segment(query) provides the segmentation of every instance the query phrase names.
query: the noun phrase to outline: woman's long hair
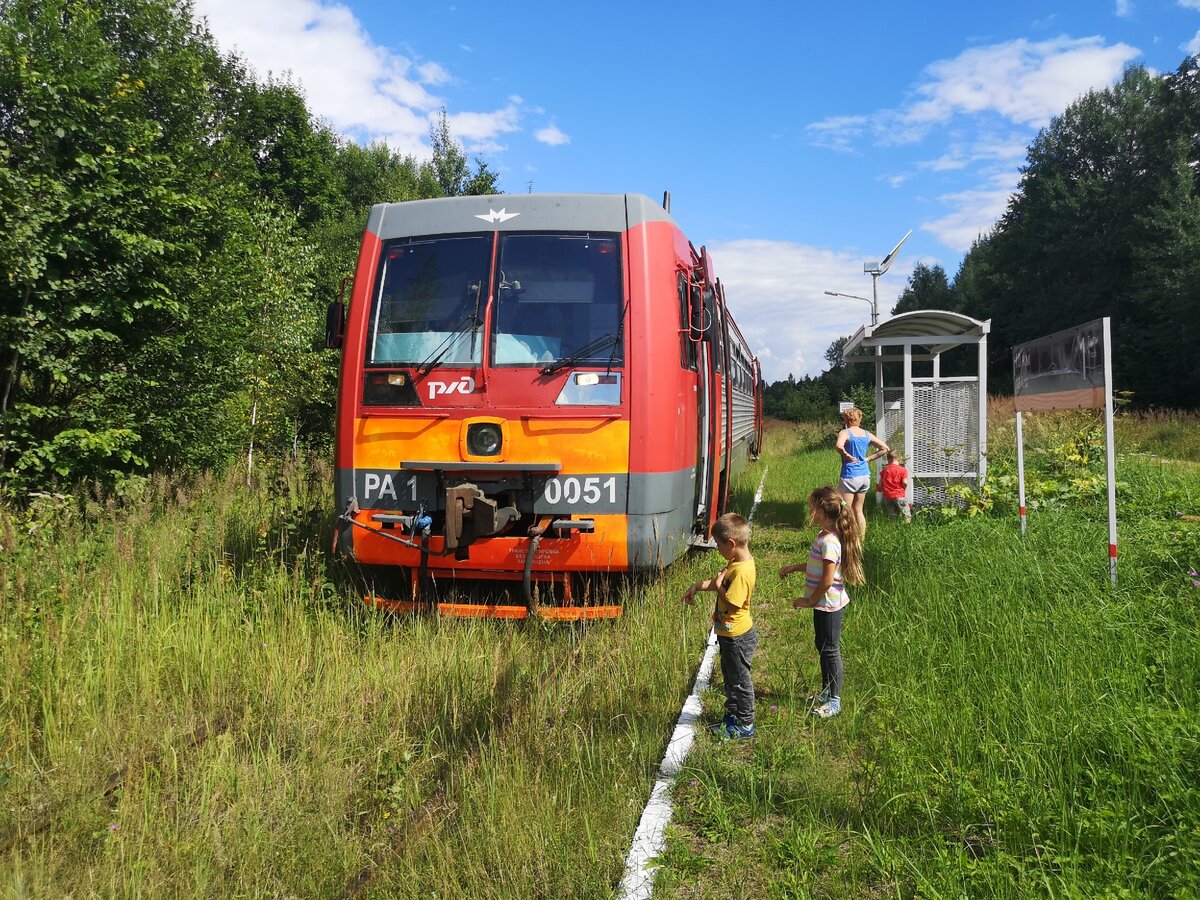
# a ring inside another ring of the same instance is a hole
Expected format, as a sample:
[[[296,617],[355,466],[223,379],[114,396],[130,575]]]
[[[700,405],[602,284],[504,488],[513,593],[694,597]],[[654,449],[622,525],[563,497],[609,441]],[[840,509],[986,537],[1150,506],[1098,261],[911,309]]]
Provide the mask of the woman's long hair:
[[[840,493],[834,487],[821,487],[812,491],[808,498],[809,507],[815,518],[818,512],[823,521],[833,524],[842,546],[842,558],[841,562],[843,581],[849,584],[864,584],[865,578],[862,564],[863,554],[863,544],[857,521],[850,506],[844,502]]]

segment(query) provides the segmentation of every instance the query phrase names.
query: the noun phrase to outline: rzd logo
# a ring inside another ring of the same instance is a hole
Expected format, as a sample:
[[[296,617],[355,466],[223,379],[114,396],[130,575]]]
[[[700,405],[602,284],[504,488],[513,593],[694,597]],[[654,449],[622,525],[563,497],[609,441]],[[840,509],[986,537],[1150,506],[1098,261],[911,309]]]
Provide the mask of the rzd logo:
[[[432,381],[428,383],[430,401],[439,395],[459,393],[466,395],[475,392],[475,383],[473,377],[465,376],[459,380],[450,382]]]

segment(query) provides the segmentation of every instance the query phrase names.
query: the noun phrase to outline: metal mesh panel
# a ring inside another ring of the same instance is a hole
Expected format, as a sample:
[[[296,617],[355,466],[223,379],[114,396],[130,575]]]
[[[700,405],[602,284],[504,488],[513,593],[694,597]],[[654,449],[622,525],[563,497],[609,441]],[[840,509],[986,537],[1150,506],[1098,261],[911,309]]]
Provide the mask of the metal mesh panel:
[[[914,505],[939,504],[947,502],[946,486],[963,481],[976,482],[978,478],[979,444],[979,429],[978,386],[974,383],[953,383],[936,385],[913,385],[913,454],[910,464],[914,482]]]

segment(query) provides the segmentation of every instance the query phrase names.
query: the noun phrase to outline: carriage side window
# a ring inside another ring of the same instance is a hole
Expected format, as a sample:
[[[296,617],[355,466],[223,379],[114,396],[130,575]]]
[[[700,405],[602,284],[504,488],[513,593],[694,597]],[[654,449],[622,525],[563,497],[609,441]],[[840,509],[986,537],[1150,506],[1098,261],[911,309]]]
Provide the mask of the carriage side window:
[[[366,364],[421,364],[436,357],[441,364],[478,364],[481,360],[481,330],[483,309],[486,299],[490,238],[482,235],[405,239],[388,243],[383,247],[376,290],[373,297],[366,356]]]
[[[505,233],[500,238],[491,361],[497,365],[546,367],[568,360],[570,364],[618,366],[623,363],[623,299],[620,236],[613,233]]]

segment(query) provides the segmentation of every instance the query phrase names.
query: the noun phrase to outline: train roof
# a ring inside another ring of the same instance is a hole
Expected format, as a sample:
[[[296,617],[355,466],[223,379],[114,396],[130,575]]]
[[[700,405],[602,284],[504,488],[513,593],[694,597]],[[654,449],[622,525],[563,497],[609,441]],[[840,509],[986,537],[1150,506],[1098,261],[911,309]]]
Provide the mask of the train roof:
[[[663,207],[642,194],[498,194],[467,196],[379,204],[372,206],[366,229],[383,240],[433,234],[476,233],[482,230],[515,231],[545,230],[622,232],[629,228],[651,222],[675,222]]]

